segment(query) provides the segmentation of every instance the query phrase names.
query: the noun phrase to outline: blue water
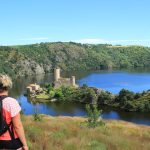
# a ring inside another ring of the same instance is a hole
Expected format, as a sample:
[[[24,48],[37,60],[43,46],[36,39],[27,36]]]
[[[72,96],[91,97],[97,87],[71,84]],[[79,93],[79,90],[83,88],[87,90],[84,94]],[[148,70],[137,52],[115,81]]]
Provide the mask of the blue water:
[[[102,89],[107,90],[113,93],[117,93],[123,88],[134,91],[135,92],[143,92],[141,91],[150,89],[150,71],[143,71],[145,72],[140,71],[136,72],[136,71],[132,72],[128,71],[99,71],[87,72],[83,72],[79,71],[81,72],[63,73],[62,76],[64,77],[68,77],[72,75],[75,75],[77,79],[77,83],[80,85],[87,84],[88,86],[101,88]],[[44,76],[42,74],[41,76],[29,77],[18,78],[14,83],[14,84],[13,88],[11,92],[11,96],[16,97],[19,102],[21,105],[22,109],[26,115],[30,115],[35,113],[36,112],[53,116],[86,116],[85,106],[83,104],[77,103],[58,103],[34,104],[30,103],[28,99],[23,95],[26,91],[26,86],[31,83],[39,83],[37,84],[51,83],[53,80],[53,74],[48,74]],[[102,118],[106,119],[110,119],[123,120],[139,124],[150,125],[150,113],[128,112],[126,112],[114,109],[110,107],[104,107],[104,106],[100,108],[103,110],[102,117]]]
[[[143,92],[141,91],[150,89],[150,72],[148,73],[130,73],[118,71],[119,72],[116,71],[112,72],[101,72],[93,73],[89,75],[78,80],[78,83],[80,86],[84,84],[87,84],[88,86],[100,88],[116,94],[119,93],[120,90],[124,88],[135,92]]]

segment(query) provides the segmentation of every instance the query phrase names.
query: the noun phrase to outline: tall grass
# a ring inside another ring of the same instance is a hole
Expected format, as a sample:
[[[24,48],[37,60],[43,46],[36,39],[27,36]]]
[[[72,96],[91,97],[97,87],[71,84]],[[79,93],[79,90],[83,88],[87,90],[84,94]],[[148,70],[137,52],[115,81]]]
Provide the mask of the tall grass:
[[[35,119],[31,116],[23,116],[23,122],[28,143],[30,150],[150,150],[150,127],[143,126],[139,126],[129,123],[121,121],[105,121],[107,125],[94,128],[83,127],[80,123],[85,121],[85,118],[69,117],[50,117],[43,115],[41,123],[33,120]]]

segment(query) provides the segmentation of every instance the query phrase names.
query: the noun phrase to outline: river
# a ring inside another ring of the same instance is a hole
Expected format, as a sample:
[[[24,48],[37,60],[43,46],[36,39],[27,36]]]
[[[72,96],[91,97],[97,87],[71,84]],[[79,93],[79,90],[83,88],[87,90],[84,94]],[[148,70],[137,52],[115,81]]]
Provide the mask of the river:
[[[123,88],[131,90],[135,92],[143,92],[141,91],[150,89],[150,69],[137,69],[139,70],[134,70],[108,71],[81,71],[68,73],[63,71],[62,76],[64,77],[68,77],[72,75],[76,75],[77,84],[81,85],[86,84],[92,87],[96,87],[104,89],[116,94]],[[11,96],[16,98],[19,102],[26,115],[30,115],[35,113],[37,111],[40,113],[55,116],[61,116],[59,115],[68,116],[86,116],[85,106],[83,104],[77,103],[54,103],[54,102],[43,104],[37,104],[35,105],[30,103],[27,98],[24,94],[26,91],[26,86],[31,83],[43,84],[47,83],[51,83],[53,80],[53,74],[45,74],[47,75],[42,75],[23,77],[18,78],[12,82],[14,83],[13,88],[10,92]],[[102,118],[107,119],[112,119],[123,120],[139,124],[150,125],[150,113],[128,112],[117,110],[113,108],[107,107],[102,107],[103,112],[102,114]]]

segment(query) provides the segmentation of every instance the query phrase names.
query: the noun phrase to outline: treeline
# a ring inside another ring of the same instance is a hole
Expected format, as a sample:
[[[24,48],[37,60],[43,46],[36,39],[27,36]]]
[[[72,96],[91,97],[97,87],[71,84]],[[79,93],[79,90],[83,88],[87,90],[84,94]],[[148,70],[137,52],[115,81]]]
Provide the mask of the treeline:
[[[45,84],[45,89],[44,94],[38,95],[38,97],[42,98],[47,97],[47,99],[52,100],[50,99],[55,99],[61,102],[70,102],[74,101],[75,102],[79,102],[87,104],[97,104],[101,106],[103,105],[110,106],[115,108],[120,109],[127,111],[140,112],[150,112],[150,90],[146,91],[144,91],[141,93],[135,93],[131,91],[124,89],[123,89],[117,94],[113,94],[107,91],[106,91],[92,87],[88,87],[87,85],[83,85],[83,86],[78,88],[61,86],[61,87],[57,89],[53,88],[51,84],[47,84],[46,86]]]
[[[114,95],[109,92],[104,91],[99,95],[98,100],[98,104],[103,105],[113,106],[114,107],[125,110],[125,111],[142,112],[150,112],[150,90],[146,91],[144,91],[141,93],[135,93],[131,91],[124,89],[122,89],[119,93],[118,95]]]
[[[12,76],[18,76],[34,74],[40,74],[50,72],[56,67],[60,67],[63,71],[76,70],[98,70],[102,69],[123,68],[149,67],[150,67],[150,47],[134,46],[114,46],[106,44],[92,45],[86,44],[82,44],[70,42],[66,43],[60,42],[54,43],[43,43],[30,45],[14,46],[0,46],[0,71],[11,75]]]

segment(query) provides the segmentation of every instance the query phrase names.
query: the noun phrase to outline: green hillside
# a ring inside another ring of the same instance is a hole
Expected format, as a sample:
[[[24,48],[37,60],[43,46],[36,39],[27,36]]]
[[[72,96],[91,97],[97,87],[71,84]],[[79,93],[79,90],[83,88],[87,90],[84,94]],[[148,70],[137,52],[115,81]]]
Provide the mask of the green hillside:
[[[138,46],[114,46],[106,44],[94,45],[80,44],[71,42],[67,43],[57,42],[55,43],[43,43],[30,45],[16,46],[0,46],[0,71],[8,74],[18,76],[34,74],[38,74],[50,72],[52,71],[54,67],[59,66],[63,70],[98,70],[103,69],[122,68],[126,68],[133,67],[131,68],[142,67],[150,67],[150,62],[149,64],[150,56],[150,48],[146,47]]]

